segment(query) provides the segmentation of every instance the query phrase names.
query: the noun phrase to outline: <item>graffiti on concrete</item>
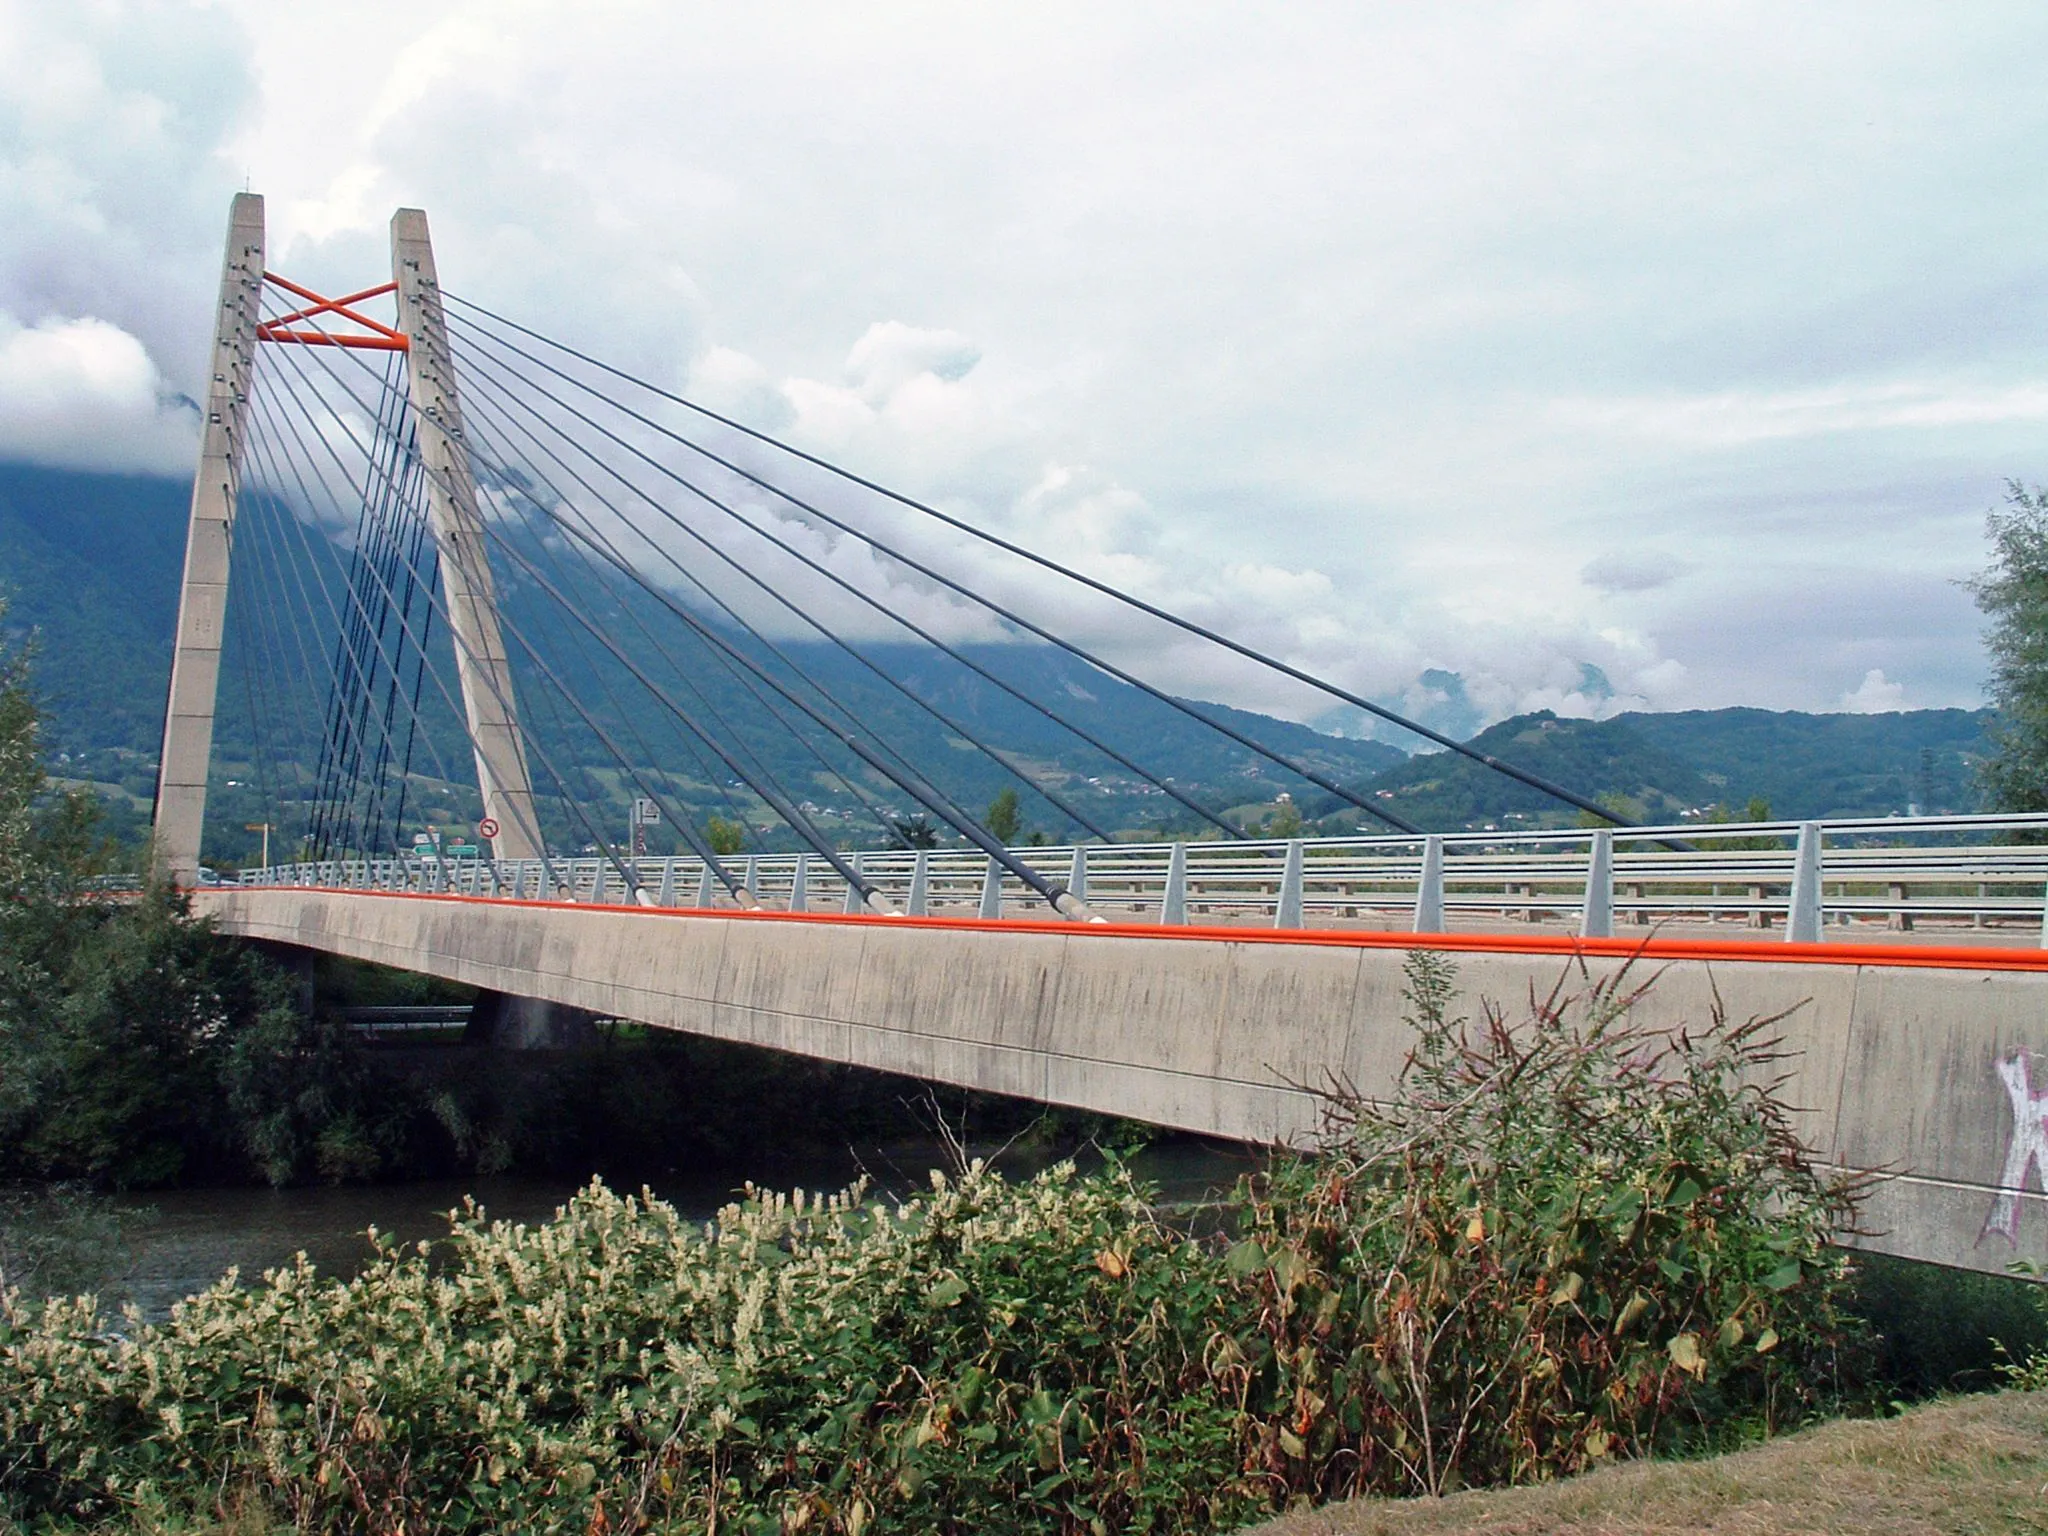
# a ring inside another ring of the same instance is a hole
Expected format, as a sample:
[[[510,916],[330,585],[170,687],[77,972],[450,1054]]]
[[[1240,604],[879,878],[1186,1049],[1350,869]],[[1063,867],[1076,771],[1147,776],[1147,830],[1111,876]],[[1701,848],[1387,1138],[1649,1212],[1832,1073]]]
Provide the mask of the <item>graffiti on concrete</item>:
[[[2048,1092],[2037,1092],[2031,1084],[2028,1054],[2022,1050],[1995,1065],[2010,1099],[2013,1124],[1997,1194],[1980,1235],[1979,1242],[1997,1231],[2010,1245],[2017,1246],[2020,1218],[2020,1196],[2031,1173],[2048,1193]]]

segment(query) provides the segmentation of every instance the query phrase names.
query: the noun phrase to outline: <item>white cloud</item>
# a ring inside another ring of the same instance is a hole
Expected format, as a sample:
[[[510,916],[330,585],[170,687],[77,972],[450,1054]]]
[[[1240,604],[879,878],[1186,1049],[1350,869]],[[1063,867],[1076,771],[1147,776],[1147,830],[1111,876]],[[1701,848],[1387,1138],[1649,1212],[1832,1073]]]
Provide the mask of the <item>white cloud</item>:
[[[1904,686],[1887,679],[1882,669],[1870,669],[1865,675],[1858,687],[1841,695],[1838,707],[1849,713],[1870,714],[1896,712],[1906,708]]]
[[[199,410],[188,400],[171,395],[139,340],[118,327],[98,319],[50,320],[27,327],[0,313],[0,456],[49,466],[165,474],[191,473],[198,440]]]
[[[1631,593],[1652,591],[1670,584],[1688,569],[1687,562],[1667,552],[1656,550],[1622,550],[1605,551],[1581,570],[1581,581],[1598,590],[1611,593]]]
[[[428,207],[447,285],[592,351],[1378,697],[1402,697],[1430,667],[1458,674],[1480,709],[1620,707],[1579,688],[1582,665],[1601,667],[1622,702],[1826,707],[1862,672],[1911,677],[1916,702],[1973,702],[1982,663],[1967,598],[1948,582],[1981,562],[1979,520],[2007,476],[2047,481],[2048,386],[2030,341],[2048,320],[2039,229],[2048,227],[2048,100],[2008,63],[2048,48],[2048,12],[2022,5],[1730,4],[1639,13],[1582,3],[1472,10],[1310,0],[1284,13],[1211,4],[1008,8],[624,0],[363,0],[351,6],[0,1],[0,312],[102,319],[136,341],[171,387],[197,393],[227,197],[247,174],[269,198],[273,266],[332,289],[378,279],[392,206]],[[894,509],[857,503],[876,526],[1187,689],[1308,715],[1321,707],[1110,606],[971,550]],[[798,522],[820,556],[940,622],[974,626],[926,584]],[[342,69],[310,68],[342,34],[393,40]]]

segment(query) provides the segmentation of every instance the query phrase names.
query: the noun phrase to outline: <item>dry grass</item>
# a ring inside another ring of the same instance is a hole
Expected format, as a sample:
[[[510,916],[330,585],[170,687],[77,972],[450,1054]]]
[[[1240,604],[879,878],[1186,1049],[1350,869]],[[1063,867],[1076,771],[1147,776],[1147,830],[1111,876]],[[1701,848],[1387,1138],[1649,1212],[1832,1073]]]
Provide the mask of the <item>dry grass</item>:
[[[1244,1536],[1466,1536],[1664,1536],[1668,1533],[1716,1532],[1736,1536],[1792,1536],[1796,1533],[1868,1533],[1872,1536],[1951,1536],[2048,1531],[2048,1393],[2005,1393],[1936,1402],[1885,1421],[1839,1421],[1747,1451],[1694,1463],[1635,1463],[1540,1487],[1461,1494],[1438,1500],[1362,1501],[1289,1515]]]

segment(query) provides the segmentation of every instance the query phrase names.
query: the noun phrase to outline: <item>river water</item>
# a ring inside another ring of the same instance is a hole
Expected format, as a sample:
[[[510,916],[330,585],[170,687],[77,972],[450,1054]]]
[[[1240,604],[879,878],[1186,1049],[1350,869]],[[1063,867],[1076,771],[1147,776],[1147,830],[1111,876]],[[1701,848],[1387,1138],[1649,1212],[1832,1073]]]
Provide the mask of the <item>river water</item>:
[[[491,1218],[533,1223],[549,1219],[578,1186],[568,1181],[502,1177],[380,1185],[275,1189],[199,1189],[162,1192],[137,1207],[125,1230],[125,1267],[102,1292],[111,1300],[132,1300],[149,1320],[163,1320],[177,1301],[214,1283],[232,1267],[247,1281],[303,1252],[326,1274],[352,1276],[370,1258],[369,1227],[407,1242],[445,1235],[448,1213],[472,1194]],[[1194,1139],[1175,1138],[1151,1144],[1130,1159],[1136,1176],[1157,1186],[1163,1203],[1185,1207],[1221,1197],[1257,1160],[1249,1149]],[[836,1191],[864,1174],[883,1193],[906,1193],[927,1183],[930,1169],[951,1166],[948,1151],[936,1142],[917,1142],[777,1166],[769,1187]],[[707,1219],[735,1196],[748,1175],[729,1170],[666,1178],[653,1192],[693,1219]],[[1011,1176],[1025,1176],[1054,1159],[1054,1152],[1014,1148],[998,1157],[998,1166]]]

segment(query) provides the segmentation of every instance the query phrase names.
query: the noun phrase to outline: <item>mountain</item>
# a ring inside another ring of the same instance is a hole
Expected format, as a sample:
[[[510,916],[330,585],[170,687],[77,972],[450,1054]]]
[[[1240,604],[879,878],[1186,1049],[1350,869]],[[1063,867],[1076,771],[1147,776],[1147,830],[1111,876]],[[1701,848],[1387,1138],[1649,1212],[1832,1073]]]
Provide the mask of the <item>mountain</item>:
[[[837,723],[850,713],[962,805],[977,812],[1015,778],[961,734],[982,737],[1098,825],[1117,831],[1199,830],[1201,817],[1055,723],[929,648],[866,644],[860,660],[821,640],[781,642],[777,656],[728,626],[705,624],[761,671],[734,670],[645,593],[592,606],[600,637],[564,622],[533,579],[515,570],[500,574],[508,634],[533,636],[555,675],[544,680],[516,641],[511,645],[540,787],[569,784],[574,798],[600,807],[589,825],[550,800],[549,834],[570,845],[612,834],[637,786],[618,771],[609,739],[692,814],[735,813],[753,825],[769,820],[761,803],[729,782],[739,777],[650,699],[605,644],[614,644],[749,771],[764,770],[813,807],[821,825],[862,843],[876,836],[846,781],[887,814],[912,814],[920,807],[845,749],[765,679],[772,678]],[[189,491],[181,482],[0,466],[0,590],[9,600],[4,635],[15,644],[32,636],[54,770],[96,785],[132,816],[148,811],[168,672]],[[246,518],[238,526],[238,566],[219,693],[209,855],[245,859],[243,823],[276,818],[314,779],[328,722],[319,706],[338,640],[337,622],[318,586],[345,591],[346,554],[329,541]],[[982,666],[1208,807],[1265,805],[1302,781],[1165,704],[1046,645],[1015,643],[964,648]],[[430,676],[420,690],[410,823],[466,824],[478,814],[454,709]],[[1358,783],[1405,759],[1401,750],[1215,704],[1198,704],[1211,718],[1340,782]],[[1057,837],[1076,829],[1066,813],[1027,791],[1026,824]],[[281,546],[296,549],[307,599],[281,603]],[[877,672],[944,712],[945,725]],[[776,716],[801,725],[806,746]]]
[[[1737,811],[1759,797],[1779,819],[1902,814],[1915,804],[1935,813],[1979,810],[1974,770],[1984,751],[1989,711],[1928,710],[1869,715],[1817,714],[1734,708],[1724,710],[1625,714],[1603,721],[1561,719],[1546,711],[1502,721],[1473,738],[1474,747],[1643,819],[1666,821],[1719,804]],[[1576,817],[1547,796],[1446,751],[1417,756],[1375,779],[1373,789],[1406,818],[1429,827],[1559,824]],[[1334,809],[1334,802],[1316,801],[1315,810]]]
[[[703,622],[761,670],[742,679],[645,593],[596,613],[597,629],[747,766],[772,773],[835,835],[860,844],[875,836],[847,782],[891,815],[918,808],[763,681],[771,677],[833,719],[835,705],[870,726],[960,804],[977,811],[1014,779],[962,736],[980,736],[1096,823],[1118,832],[1200,835],[1204,819],[1034,711],[927,647],[863,645],[864,662],[820,640],[782,642],[779,656],[709,620]],[[34,634],[54,770],[101,787],[133,827],[147,814],[167,680],[188,494],[183,482],[0,466],[0,591],[10,599],[3,634],[14,643]],[[1986,711],[1832,715],[1729,709],[1573,721],[1537,712],[1480,731],[1474,745],[1590,796],[1606,796],[1656,820],[1762,796],[1778,816],[1886,815],[1919,803],[1935,810],[1972,810]],[[541,788],[563,780],[595,812],[588,823],[549,800],[548,834],[568,846],[616,834],[636,785],[619,772],[601,731],[693,818],[732,813],[756,826],[772,820],[724,765],[636,687],[602,641],[562,623],[532,580],[514,571],[500,578],[509,630],[535,636],[556,673],[551,687],[513,647]],[[242,529],[249,580],[238,580],[220,693],[210,857],[248,859],[257,838],[243,824],[276,819],[294,833],[328,725],[320,699],[337,640],[332,616],[289,622],[264,581],[279,581],[276,539]],[[969,658],[1172,783],[1199,805],[1243,819],[1267,814],[1284,790],[1327,831],[1361,823],[1356,809],[1089,665],[1040,644],[966,646]],[[1368,785],[1406,819],[1428,828],[1561,824],[1577,813],[1451,753],[1420,755],[1217,704],[1196,705],[1215,720],[1346,785]],[[478,814],[452,707],[429,681],[421,690],[406,826],[466,824]],[[317,577],[342,590],[346,557],[334,543],[300,534]],[[1074,829],[1064,811],[1027,792],[1026,826],[1060,838]],[[1446,717],[1471,708],[1454,674],[1426,677]],[[944,725],[875,674],[878,669],[949,717]],[[776,715],[802,723],[807,747]]]

